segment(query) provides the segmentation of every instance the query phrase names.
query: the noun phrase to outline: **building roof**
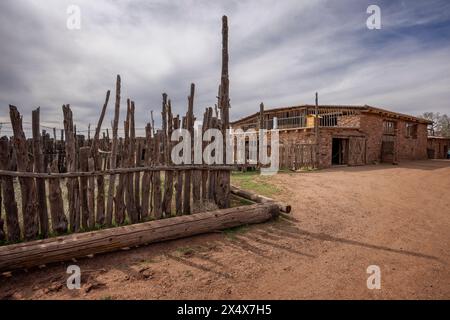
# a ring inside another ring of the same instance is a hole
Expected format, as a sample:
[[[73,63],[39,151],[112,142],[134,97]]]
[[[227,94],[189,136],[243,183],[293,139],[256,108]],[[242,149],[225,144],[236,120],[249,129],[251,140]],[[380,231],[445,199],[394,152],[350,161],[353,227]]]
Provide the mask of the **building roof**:
[[[432,124],[432,121],[414,116],[391,111],[382,108],[365,105],[319,105],[318,108],[351,109],[360,110],[363,112],[378,114],[394,118],[399,118],[405,120],[427,124]],[[309,108],[314,108],[315,105],[304,104],[302,105],[292,106],[272,108],[264,110],[264,113],[287,111],[298,109]],[[259,115],[259,112],[255,112],[255,113],[237,120],[231,122],[232,125],[248,120]]]

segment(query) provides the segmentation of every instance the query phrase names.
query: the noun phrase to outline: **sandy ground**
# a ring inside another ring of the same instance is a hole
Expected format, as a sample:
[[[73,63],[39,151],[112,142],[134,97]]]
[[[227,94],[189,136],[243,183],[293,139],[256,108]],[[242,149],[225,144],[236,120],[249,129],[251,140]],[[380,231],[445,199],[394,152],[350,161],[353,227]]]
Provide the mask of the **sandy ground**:
[[[278,174],[270,180],[284,191],[277,197],[293,205],[292,219],[283,219],[239,229],[234,232],[208,234],[94,257],[76,261],[82,272],[82,286],[80,290],[69,290],[66,286],[66,263],[0,276],[0,297],[7,299],[247,299],[383,299],[450,298],[450,161],[436,161],[403,162],[400,166],[384,165],[357,167],[340,167],[309,173]],[[369,274],[365,271],[369,265],[379,265],[381,272],[381,290],[368,290],[366,283]]]

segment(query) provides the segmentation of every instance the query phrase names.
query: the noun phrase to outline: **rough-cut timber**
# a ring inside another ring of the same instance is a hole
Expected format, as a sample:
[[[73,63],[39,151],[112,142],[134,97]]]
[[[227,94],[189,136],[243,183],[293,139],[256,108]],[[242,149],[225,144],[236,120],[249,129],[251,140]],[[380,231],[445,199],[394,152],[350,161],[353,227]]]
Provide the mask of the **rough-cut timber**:
[[[120,111],[120,100],[121,80],[120,75],[117,75],[116,86],[115,113],[113,123],[113,137],[111,150],[110,165],[110,169],[115,169],[116,167],[117,150],[118,136],[118,126]],[[106,212],[106,219],[105,223],[109,226],[112,224],[113,204],[114,191],[115,181],[115,175],[111,175],[109,179],[108,194]]]
[[[32,111],[32,123],[33,145],[34,172],[45,172],[41,140],[40,129],[40,108],[36,108],[38,109]],[[48,214],[46,196],[45,180],[41,179],[36,179],[37,198],[38,212],[40,224],[40,230],[41,236],[46,237],[48,236]]]
[[[5,215],[7,230],[7,239],[12,242],[18,241],[20,238],[20,230],[17,204],[15,199],[15,195],[13,181],[13,177],[3,176],[1,179],[3,198],[3,202],[5,210]],[[5,136],[0,139],[0,169],[8,170],[11,169],[11,162],[9,158],[10,150],[8,138]]]
[[[27,241],[37,237],[39,228],[39,222],[37,210],[36,193],[34,180],[29,178],[19,178],[22,201],[22,212],[24,224],[24,237]],[[22,117],[15,106],[10,105],[10,116],[14,134],[13,145],[15,151],[17,164],[17,170],[24,172],[30,171],[30,163],[25,135],[23,131],[22,122]]]
[[[222,59],[221,80],[219,98],[219,106],[221,117],[221,126],[223,141],[223,163],[226,163],[227,154],[226,149],[226,142],[228,138],[229,120],[229,109],[230,105],[229,96],[229,84],[228,65],[229,61],[228,48],[228,27],[227,16],[222,16]],[[230,188],[230,173],[227,171],[220,171],[217,175],[216,201],[220,209],[221,208],[228,208],[230,204],[229,198]]]
[[[131,225],[65,236],[49,239],[28,242],[0,247],[0,272],[16,269],[32,267],[54,262],[64,261],[74,258],[84,257],[88,255],[109,252],[122,248],[141,245],[200,234],[247,224],[260,223],[276,217],[280,214],[277,205],[272,203],[266,203],[240,207],[232,208],[183,216]]]
[[[103,121],[106,111],[109,100],[110,94],[110,90],[107,90],[106,96],[104,104],[97,125],[93,141],[91,147],[91,155],[94,159],[94,166],[95,170],[102,170],[101,159],[98,152],[99,142],[99,137]],[[104,180],[104,176],[97,176],[97,205],[96,220],[98,224],[103,225],[105,221],[105,199]]]
[[[183,199],[183,214],[191,214],[191,208],[190,204],[191,198],[191,175],[192,171],[186,169],[184,179],[184,185],[183,192],[184,190]],[[193,131],[193,124],[194,126],[193,113],[194,98],[195,90],[195,84],[192,83],[190,89],[190,94],[188,98],[188,110],[186,116],[186,121],[185,128],[189,131],[191,139],[191,145],[192,147]],[[191,157],[192,160],[192,154]]]
[[[230,190],[232,194],[233,194],[254,202],[261,203],[275,203],[278,207],[280,211],[286,213],[290,213],[291,211],[291,206],[282,202],[277,201],[271,198],[259,195],[250,191],[244,190],[241,189],[231,185]]]
[[[66,145],[66,155],[68,171],[73,172],[77,171],[76,156],[76,148],[75,135],[76,129],[74,129],[73,121],[72,112],[69,105],[64,105],[62,106],[64,117],[64,129],[66,140],[65,147]],[[77,177],[72,179],[68,179],[67,184],[68,195],[69,211],[69,220],[70,230],[74,232],[79,231],[80,227],[80,219],[79,196],[79,187]]]
[[[60,185],[60,179],[49,179],[49,195],[50,211],[52,222],[52,230],[57,234],[61,234],[67,232],[68,228],[68,224],[67,219],[64,213],[64,207],[62,195],[62,191]],[[58,172],[58,161],[59,160],[55,159],[52,164],[51,169],[52,172]]]

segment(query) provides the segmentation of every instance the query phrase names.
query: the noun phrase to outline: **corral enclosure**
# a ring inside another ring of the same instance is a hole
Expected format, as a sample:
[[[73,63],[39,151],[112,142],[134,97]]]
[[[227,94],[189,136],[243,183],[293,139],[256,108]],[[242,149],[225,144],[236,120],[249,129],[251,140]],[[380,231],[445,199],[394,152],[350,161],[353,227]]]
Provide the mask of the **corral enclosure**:
[[[124,103],[121,94],[121,79],[119,75],[116,80],[114,114],[110,137],[108,132],[100,136],[102,125],[110,100],[110,90],[107,91],[95,131],[86,137],[77,133],[70,104],[63,105],[64,129],[60,134],[53,130],[53,136],[40,128],[40,111],[38,107],[32,114],[32,137],[26,137],[23,128],[22,116],[16,106],[9,106],[13,137],[2,136],[0,140],[0,174],[1,182],[0,203],[0,240],[9,243],[77,232],[146,221],[230,207],[230,165],[174,165],[171,159],[171,151],[176,142],[170,140],[173,130],[186,129],[194,137],[194,105],[195,85],[191,83],[186,115],[172,114],[171,100],[166,93],[162,94],[162,127],[156,129],[152,113],[147,122],[144,137],[136,137],[135,122],[135,101],[126,99],[126,117],[123,122],[124,136],[118,136],[120,107]],[[224,15],[222,22],[222,68],[217,105],[215,109],[207,107],[203,115],[201,132],[211,128],[219,129],[224,135],[229,126],[228,32],[227,19]],[[207,143],[202,143],[201,150],[205,149]]]

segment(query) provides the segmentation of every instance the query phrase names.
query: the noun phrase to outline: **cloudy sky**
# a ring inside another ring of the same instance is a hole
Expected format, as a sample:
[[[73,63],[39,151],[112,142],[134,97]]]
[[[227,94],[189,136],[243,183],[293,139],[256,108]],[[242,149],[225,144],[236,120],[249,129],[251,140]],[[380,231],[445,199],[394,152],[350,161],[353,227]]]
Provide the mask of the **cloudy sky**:
[[[159,119],[162,92],[168,93],[176,113],[185,113],[190,83],[196,83],[195,112],[200,117],[205,107],[215,104],[220,75],[221,15],[226,14],[229,20],[231,120],[257,111],[262,100],[268,108],[314,102],[314,91],[319,91],[320,104],[368,104],[415,115],[427,111],[450,113],[450,1],[367,1],[363,0],[323,1],[228,1],[76,0],[0,0],[0,122],[9,122],[8,105],[15,104],[24,115],[25,127],[31,119],[31,110],[40,105],[43,125],[62,127],[62,104],[70,103],[73,108],[75,121],[79,130],[87,129],[88,123],[96,123],[106,91],[114,88],[116,73],[122,76],[122,111],[128,96],[136,101],[138,127],[143,127],[149,119],[149,112],[152,108]],[[381,30],[369,30],[365,24],[369,14],[365,11],[371,3],[381,7]],[[81,8],[81,29],[72,31],[67,28],[67,8],[73,4]],[[113,98],[105,122],[108,126],[113,116]],[[0,134],[8,134],[8,126],[4,124]]]

